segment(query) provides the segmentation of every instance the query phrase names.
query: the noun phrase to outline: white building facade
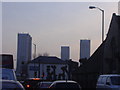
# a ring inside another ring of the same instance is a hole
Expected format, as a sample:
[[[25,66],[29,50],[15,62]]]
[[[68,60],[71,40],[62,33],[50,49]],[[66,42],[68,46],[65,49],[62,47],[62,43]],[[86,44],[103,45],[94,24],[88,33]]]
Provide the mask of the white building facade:
[[[64,60],[69,60],[70,58],[70,51],[69,46],[61,46],[61,59]]]
[[[120,0],[118,3],[118,13],[120,16]]]
[[[23,33],[19,33],[18,36],[17,50],[17,69],[16,70],[17,74],[26,73],[26,69],[25,71],[26,65],[24,64],[26,64],[31,60],[32,46],[32,38],[29,34]]]
[[[88,59],[90,56],[90,40],[80,40],[80,59],[86,59],[84,58]]]
[[[41,78],[43,80],[50,80],[48,81],[53,80],[63,80],[68,79],[68,66],[65,61],[63,61],[60,59],[56,57],[42,56],[39,57],[31,61],[28,65],[28,77],[31,78]]]
[[[120,0],[118,3],[118,15],[120,15]]]

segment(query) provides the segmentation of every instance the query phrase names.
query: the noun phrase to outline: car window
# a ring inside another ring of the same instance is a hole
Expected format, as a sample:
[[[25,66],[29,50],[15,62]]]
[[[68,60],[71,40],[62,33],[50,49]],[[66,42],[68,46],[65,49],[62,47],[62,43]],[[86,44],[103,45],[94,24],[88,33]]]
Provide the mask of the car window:
[[[78,84],[76,83],[57,83],[56,86],[56,88],[80,88]]]
[[[50,83],[49,83],[45,82],[47,83],[44,82],[40,84],[40,87],[42,87],[46,88],[50,86],[52,84]]]
[[[0,78],[6,80],[11,80],[11,78],[10,74],[0,74],[1,77]]]
[[[24,90],[21,86],[16,83],[4,82],[2,82],[2,90],[12,90],[13,89]]]
[[[98,84],[101,84],[102,80],[102,79],[101,75],[98,79]]]
[[[120,85],[120,76],[112,76],[111,78],[110,76],[111,82],[114,86],[115,85]]]
[[[110,82],[110,77],[107,77],[106,82],[106,84],[110,85],[111,81]]]
[[[5,69],[4,71],[4,68],[0,74],[0,79],[9,80],[16,80],[16,77],[14,72],[12,71],[14,70],[7,70]]]
[[[103,78],[102,76],[101,84],[105,84],[106,82],[106,78],[108,78],[104,76]]]

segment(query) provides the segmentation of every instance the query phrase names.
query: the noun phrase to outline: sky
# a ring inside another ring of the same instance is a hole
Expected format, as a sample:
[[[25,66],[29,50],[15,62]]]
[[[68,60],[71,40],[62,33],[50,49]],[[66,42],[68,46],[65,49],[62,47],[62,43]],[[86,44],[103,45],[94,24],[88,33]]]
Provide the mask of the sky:
[[[91,56],[101,43],[101,13],[100,11],[96,9],[92,10],[89,9],[90,4],[91,5],[99,7],[105,11],[105,37],[107,33],[110,23],[111,18],[113,13],[117,13],[118,11],[118,3],[116,2],[2,2],[2,53],[13,54],[15,60],[17,57],[17,37],[18,33],[28,33],[30,34],[32,38],[32,42],[36,44],[37,48],[37,55],[40,54],[47,53],[51,56],[56,56],[60,58],[61,50],[61,46],[69,46],[70,48],[70,58],[75,61],[79,61],[80,45],[80,40],[83,39],[90,39],[91,41]],[[33,49],[33,44],[32,47]]]

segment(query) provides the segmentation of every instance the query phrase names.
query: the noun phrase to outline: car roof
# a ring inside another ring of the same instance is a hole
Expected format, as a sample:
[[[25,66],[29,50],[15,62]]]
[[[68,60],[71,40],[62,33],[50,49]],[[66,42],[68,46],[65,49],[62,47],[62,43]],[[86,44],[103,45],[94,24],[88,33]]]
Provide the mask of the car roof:
[[[0,80],[0,82],[4,82],[13,83],[20,83],[18,81],[12,80],[2,80],[4,79]]]
[[[0,68],[0,70],[10,70],[10,71],[15,69],[5,68]]]
[[[107,74],[105,75],[99,75],[102,76],[120,76],[120,74]]]
[[[54,83],[62,83],[66,82],[73,83],[77,83],[77,82],[70,80],[58,80],[53,82]]]

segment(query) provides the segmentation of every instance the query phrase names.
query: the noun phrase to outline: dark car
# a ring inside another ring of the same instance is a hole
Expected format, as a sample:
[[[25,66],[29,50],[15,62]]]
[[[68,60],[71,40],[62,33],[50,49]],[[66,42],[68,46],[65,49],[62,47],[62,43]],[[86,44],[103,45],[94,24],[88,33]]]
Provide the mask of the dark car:
[[[22,83],[21,85],[20,82],[12,80],[0,80],[0,84],[2,85],[2,89],[0,90],[25,90],[23,86],[22,87]]]
[[[70,88],[81,89],[80,85],[76,82],[75,81],[71,81],[62,80],[58,81],[55,81],[51,84],[49,88]]]
[[[34,89],[38,87],[39,86],[37,86],[39,82],[41,82],[40,78],[29,78],[27,79],[22,83],[25,89],[29,89],[28,90],[33,88]]]

